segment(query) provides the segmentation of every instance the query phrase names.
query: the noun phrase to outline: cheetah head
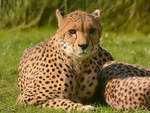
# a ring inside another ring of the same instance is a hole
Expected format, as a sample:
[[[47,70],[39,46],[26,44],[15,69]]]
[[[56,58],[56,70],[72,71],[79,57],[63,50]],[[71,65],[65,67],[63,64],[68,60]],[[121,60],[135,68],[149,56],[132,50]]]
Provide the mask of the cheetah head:
[[[99,22],[100,16],[100,11],[98,10],[96,10],[92,13],[88,13],[81,11],[75,11],[66,15],[62,15],[60,11],[58,10],[57,9],[56,14],[58,20],[58,24],[59,28],[56,34],[57,34],[58,39],[61,44],[61,48],[65,51],[66,54],[72,57],[79,58],[85,58],[90,56],[95,53],[99,44],[99,40],[101,32],[101,26]]]

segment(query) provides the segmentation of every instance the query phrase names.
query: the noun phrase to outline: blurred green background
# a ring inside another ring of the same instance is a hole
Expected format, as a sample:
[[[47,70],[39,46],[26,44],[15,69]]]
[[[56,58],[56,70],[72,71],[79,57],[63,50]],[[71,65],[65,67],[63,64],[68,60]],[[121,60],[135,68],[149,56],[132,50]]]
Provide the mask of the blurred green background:
[[[33,105],[33,106],[24,107],[21,105],[14,104],[19,93],[17,85],[18,83],[17,79],[18,77],[18,64],[22,54],[25,49],[47,39],[53,35],[57,29],[57,22],[55,14],[56,9],[61,9],[65,14],[75,10],[83,10],[88,12],[92,12],[96,9],[100,9],[102,12],[101,22],[103,27],[103,30],[100,42],[101,46],[111,53],[115,60],[118,61],[141,65],[146,67],[150,67],[150,0],[0,0],[0,113],[61,113],[65,113],[65,111],[57,110],[46,108],[40,108]],[[90,104],[96,107],[96,113],[131,113],[130,111],[118,111],[108,106],[109,105],[104,105],[99,102]],[[144,110],[134,109],[132,113],[150,113],[148,110]],[[74,113],[84,113],[82,112],[71,112]]]
[[[52,25],[56,25],[56,23],[55,10],[58,8],[65,12],[63,13],[68,13],[75,10],[82,10],[90,12],[94,11],[96,9],[100,9],[102,12],[102,22],[103,26],[108,26],[104,28],[110,31],[110,30],[117,31],[121,29],[122,30],[138,30],[142,31],[146,33],[150,31],[150,0],[0,0],[0,28],[11,28],[13,27],[22,29],[31,27],[36,26]]]

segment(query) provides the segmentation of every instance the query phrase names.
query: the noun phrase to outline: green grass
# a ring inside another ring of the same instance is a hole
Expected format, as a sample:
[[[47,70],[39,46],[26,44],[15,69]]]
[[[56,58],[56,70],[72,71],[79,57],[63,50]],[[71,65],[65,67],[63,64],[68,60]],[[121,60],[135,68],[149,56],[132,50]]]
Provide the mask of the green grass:
[[[0,31],[0,113],[51,113],[49,112],[58,113],[65,113],[64,111],[51,109],[47,108],[39,108],[35,106],[31,106],[25,107],[21,105],[17,105],[15,104],[18,93],[17,82],[17,78],[18,74],[17,69],[19,60],[22,54],[24,49],[48,38],[55,32],[56,28],[51,28],[46,27],[42,28],[34,28],[22,31],[18,30],[17,31],[3,30]],[[101,40],[101,45],[105,48],[114,56],[115,60],[125,62],[142,65],[148,67],[150,67],[150,61],[149,63],[150,57],[150,35],[145,35],[139,32],[125,33],[113,33],[103,32],[103,34]],[[116,111],[116,110],[105,105],[101,105],[100,103],[95,103],[91,105],[95,105],[97,109],[96,113],[129,113],[129,111]],[[134,110],[133,113],[147,113],[150,111],[144,110]]]

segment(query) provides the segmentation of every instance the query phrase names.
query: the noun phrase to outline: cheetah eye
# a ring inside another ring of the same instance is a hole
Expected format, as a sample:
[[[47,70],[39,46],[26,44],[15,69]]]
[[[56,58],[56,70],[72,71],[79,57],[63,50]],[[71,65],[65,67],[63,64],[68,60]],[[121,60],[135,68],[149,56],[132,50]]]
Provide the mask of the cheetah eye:
[[[95,28],[91,28],[89,31],[89,32],[90,35],[94,35],[96,31],[96,29]]]
[[[70,28],[69,33],[73,35],[74,34],[76,34],[76,30],[75,29],[71,29]]]

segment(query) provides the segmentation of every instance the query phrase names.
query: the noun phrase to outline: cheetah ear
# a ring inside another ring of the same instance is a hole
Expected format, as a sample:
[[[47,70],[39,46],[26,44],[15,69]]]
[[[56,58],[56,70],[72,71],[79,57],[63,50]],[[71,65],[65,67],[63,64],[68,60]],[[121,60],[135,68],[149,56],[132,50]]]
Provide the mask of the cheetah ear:
[[[56,15],[58,23],[58,27],[59,26],[61,25],[63,20],[63,16],[62,12],[58,9],[56,11]]]
[[[95,11],[90,14],[93,16],[98,20],[100,19],[101,11],[98,9],[95,10]]]

